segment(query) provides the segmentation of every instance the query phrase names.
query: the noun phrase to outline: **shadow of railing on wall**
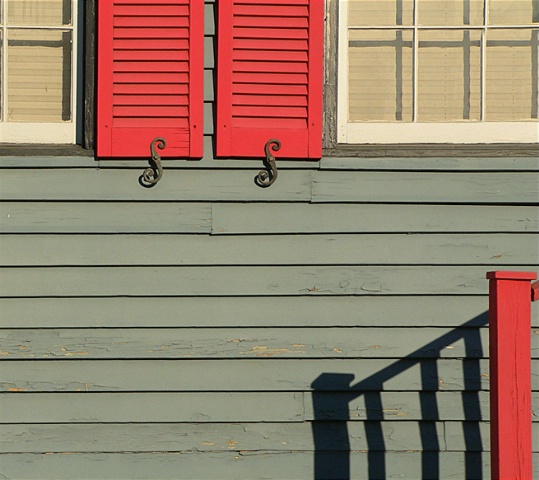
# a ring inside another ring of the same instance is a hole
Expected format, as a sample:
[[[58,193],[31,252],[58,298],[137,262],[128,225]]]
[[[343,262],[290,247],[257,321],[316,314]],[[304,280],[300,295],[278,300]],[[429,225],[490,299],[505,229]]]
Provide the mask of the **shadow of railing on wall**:
[[[383,392],[385,383],[412,367],[419,365],[421,378],[421,388],[419,393],[421,417],[419,423],[421,447],[421,478],[439,478],[441,474],[440,467],[440,452],[446,447],[440,445],[436,422],[445,420],[440,416],[436,392],[440,389],[438,365],[442,350],[458,341],[464,341],[465,355],[463,362],[464,385],[461,393],[464,416],[463,426],[465,467],[465,479],[483,478],[482,455],[482,439],[480,430],[481,412],[479,393],[481,382],[480,359],[484,357],[479,327],[488,325],[488,310],[455,329],[441,336],[388,366],[352,385],[355,375],[351,373],[323,373],[312,383],[314,419],[312,429],[315,449],[314,470],[316,479],[351,480],[351,448],[348,427],[350,402],[363,396],[366,410],[365,433],[368,450],[367,455],[369,479],[384,479],[387,475],[386,457],[387,453],[382,424],[384,417]]]

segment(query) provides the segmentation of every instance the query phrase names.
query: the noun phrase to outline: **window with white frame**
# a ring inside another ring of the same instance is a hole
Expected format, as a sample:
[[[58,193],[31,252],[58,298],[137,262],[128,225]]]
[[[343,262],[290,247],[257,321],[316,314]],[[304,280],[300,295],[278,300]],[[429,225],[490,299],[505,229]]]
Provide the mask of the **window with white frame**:
[[[69,144],[75,142],[76,134],[75,126],[76,108],[75,92],[76,80],[76,34],[77,4],[76,0],[0,0],[0,66],[1,70],[0,95],[0,143],[40,143]]]
[[[339,0],[338,141],[349,144],[406,143],[532,143],[539,141],[538,107],[539,19],[539,0]]]

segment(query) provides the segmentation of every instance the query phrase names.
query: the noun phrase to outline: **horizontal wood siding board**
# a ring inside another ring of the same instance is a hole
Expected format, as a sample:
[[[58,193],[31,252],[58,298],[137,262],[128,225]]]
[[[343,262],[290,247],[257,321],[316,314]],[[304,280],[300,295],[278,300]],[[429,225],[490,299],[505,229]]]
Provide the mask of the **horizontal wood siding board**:
[[[362,390],[381,391],[464,391],[489,390],[488,360],[468,359],[367,359],[358,360],[342,359],[317,359],[285,360],[261,357],[256,359],[229,360],[225,359],[213,360],[97,360],[41,361],[29,360],[5,361],[0,368],[0,392],[81,392],[152,391],[258,391],[309,391],[313,389],[312,382],[323,372],[332,372],[324,383],[315,387],[318,391],[329,391],[342,389],[341,379],[343,375],[353,375],[352,384],[361,383]],[[532,360],[532,388],[539,392],[539,360]]]
[[[358,395],[354,392],[350,393],[320,392],[311,394],[305,394],[305,417],[310,420],[331,421],[376,421],[383,420],[406,421],[411,420],[436,421],[442,419],[446,421],[489,421],[489,392],[367,392]],[[533,393],[533,404],[537,406],[539,399],[539,393]],[[313,403],[308,402],[309,398],[313,398]],[[316,401],[317,407],[313,406]]]
[[[0,425],[0,434],[4,453],[93,452],[151,452],[153,447],[162,452],[189,452],[264,451],[286,452],[291,451],[309,451],[314,453],[315,448],[311,423],[269,423],[229,424],[209,423],[159,424],[80,424],[44,425],[40,424],[20,425]],[[399,422],[385,421],[380,424],[383,435],[382,441],[374,442],[365,434],[369,427],[361,422],[351,422],[348,426],[351,450],[369,450],[373,451],[396,450],[426,450],[431,451],[444,446],[444,424],[440,422],[428,426],[435,432],[431,443],[423,446],[420,429],[426,427],[419,422]],[[338,436],[341,425],[327,422],[325,434]],[[326,442],[325,451],[338,451],[342,446],[340,442]]]
[[[316,446],[313,438],[312,423],[221,424],[217,423],[123,424],[44,424],[0,425],[3,453],[94,453],[153,452],[156,447],[161,452],[239,452],[243,451],[310,452],[314,455]],[[391,452],[411,450],[433,452],[488,452],[490,448],[488,424],[475,422],[408,422],[383,421],[370,423],[349,422],[347,426],[350,451]],[[329,441],[324,443],[324,451],[341,451],[342,445],[337,439],[342,426],[340,422],[324,422],[324,431]],[[376,427],[382,435],[373,439],[372,431]],[[535,435],[539,435],[539,423],[533,423]],[[472,432],[476,434],[473,441],[466,437]],[[425,439],[425,430],[429,430],[429,438]]]
[[[314,235],[228,236],[184,235],[6,235],[0,239],[0,266],[79,266],[132,265],[135,258],[138,265],[257,265],[266,264],[270,258],[272,265],[334,265],[369,264],[390,265],[394,264],[443,265],[457,264],[462,265],[539,265],[539,254],[537,236],[533,234],[446,234],[392,235],[370,234]],[[96,245],[107,245],[96,250]]]
[[[169,423],[186,422],[206,423],[239,422],[298,422],[319,420],[358,421],[372,420],[413,421],[463,420],[472,421],[489,420],[489,392],[367,392],[337,393],[333,392],[317,393],[286,393],[268,392],[263,395],[256,393],[195,393],[40,393],[29,394],[19,393],[0,394],[3,407],[0,413],[0,423],[144,423],[165,422]],[[534,406],[539,403],[539,392],[532,393]],[[318,402],[316,410],[313,406],[313,401]],[[235,404],[239,408],[230,408]]]
[[[490,427],[489,423],[483,422],[476,424],[473,422],[445,422],[444,426],[445,430],[446,451],[462,451],[463,447],[471,451],[490,451],[491,446],[490,441]],[[534,439],[539,438],[539,423],[535,422],[532,425]],[[475,440],[466,447],[466,435],[468,435],[474,431]],[[534,442],[533,451],[538,453],[539,447],[537,442]],[[534,462],[538,461],[534,459]]]
[[[262,189],[253,182],[257,171],[241,170],[206,171],[202,176],[198,170],[169,170],[164,159],[164,175],[157,188],[142,188],[137,182],[145,167],[141,165],[140,170],[106,170],[96,169],[89,171],[76,169],[34,170],[7,171],[2,174],[2,185],[0,199],[12,201],[22,200],[63,201],[180,201],[279,201],[311,201],[311,173],[307,170],[291,171],[281,177],[273,189]],[[261,161],[259,171],[263,166]]]
[[[20,202],[14,203],[0,203],[0,233],[68,233],[72,234],[91,233],[209,233],[211,229],[211,205],[202,203],[127,203],[35,202]]]
[[[140,171],[59,169],[52,170],[33,169],[29,170],[7,170],[3,174],[0,198],[6,201],[24,200],[65,201],[83,200],[154,201],[172,200],[177,201],[270,201],[311,201],[311,173],[307,170],[290,171],[271,189],[261,189],[252,181],[257,172],[238,170],[210,171],[202,175],[196,170],[167,170],[159,189],[145,189],[138,186],[137,181]],[[312,202],[399,203],[490,204],[539,204],[539,178],[537,173],[524,172],[444,173],[420,172],[323,172],[313,172]]]
[[[325,157],[320,160],[320,170],[350,170],[415,171],[421,172],[432,171],[467,171],[472,172],[505,171],[539,172],[539,156],[533,156],[524,157],[506,156],[490,157],[485,155],[481,157],[469,157],[465,156],[455,157],[433,157],[429,158],[411,157],[380,157],[376,158],[354,157]]]
[[[61,329],[32,330],[26,329],[2,330],[2,349],[0,353],[3,359],[141,359],[279,358],[431,358],[486,358],[488,354],[488,328],[462,328],[391,328],[374,326],[365,328],[329,328],[189,329]],[[532,335],[532,358],[539,358],[539,335]]]
[[[4,328],[44,328],[65,327],[84,328],[107,327],[318,327],[330,326],[367,327],[371,326],[432,327],[485,326],[488,322],[488,298],[484,296],[355,296],[341,297],[331,296],[261,297],[162,297],[120,298],[116,297],[88,298],[0,298],[1,324]],[[539,326],[539,310],[534,308],[533,325]]]
[[[303,393],[283,393],[273,392],[262,395],[255,393],[207,393],[203,395],[196,393],[86,393],[22,394],[16,393],[0,394],[3,407],[0,413],[0,423],[106,423],[195,422],[199,423],[214,422],[299,422],[305,421]],[[237,404],[237,408],[230,407]]]
[[[2,456],[3,473],[10,478],[35,478],[38,471],[40,480],[128,480],[154,478],[158,471],[160,480],[178,480],[178,471],[186,478],[233,480],[259,478],[273,478],[301,480],[311,480],[315,477],[313,452],[233,452],[196,452],[180,454],[158,453],[87,454],[6,454]],[[464,478],[486,478],[490,477],[490,461],[488,453],[474,452],[442,452],[426,456],[421,452],[387,452],[374,458],[369,452],[319,452],[316,457],[323,468],[317,471],[317,480],[335,480],[335,467],[339,472],[343,461],[350,464],[350,478],[367,478],[371,475],[410,478],[421,478],[424,471],[422,467],[423,461],[434,462],[439,478],[460,480]],[[539,474],[539,454],[534,455],[534,476]]]
[[[3,297],[114,296],[227,296],[322,295],[487,295],[488,283],[485,279],[485,268],[480,266],[398,266],[394,267],[380,266],[225,266],[133,267],[41,267],[37,269],[29,267],[0,267],[0,286]],[[529,270],[527,266],[514,266],[515,270]]]
[[[362,233],[481,232],[497,233],[520,232],[539,233],[539,209],[534,206],[479,206],[408,205],[356,204],[278,204],[272,205],[219,203],[213,205],[212,234],[322,233]],[[279,221],[269,221],[274,217]]]
[[[384,202],[407,203],[480,204],[539,204],[539,174],[527,172],[519,173],[515,172],[447,173],[417,172],[324,172],[315,172],[313,180],[313,202]]]

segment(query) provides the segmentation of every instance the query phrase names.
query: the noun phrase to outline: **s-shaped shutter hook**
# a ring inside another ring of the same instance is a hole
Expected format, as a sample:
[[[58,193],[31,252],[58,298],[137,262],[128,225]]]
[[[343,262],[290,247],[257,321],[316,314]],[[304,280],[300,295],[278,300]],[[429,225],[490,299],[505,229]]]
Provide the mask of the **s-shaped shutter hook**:
[[[157,149],[158,148],[161,150],[165,149],[167,145],[166,138],[158,137],[151,142],[150,149],[152,158],[148,161],[150,166],[147,168],[139,178],[139,183],[146,188],[151,188],[160,180],[163,175],[162,161]]]
[[[276,180],[278,175],[278,171],[276,165],[276,160],[274,156],[270,150],[277,151],[281,148],[281,144],[280,140],[276,139],[270,139],[265,146],[265,150],[266,158],[264,162],[268,170],[261,170],[255,179],[255,183],[261,187],[266,188],[272,185]]]

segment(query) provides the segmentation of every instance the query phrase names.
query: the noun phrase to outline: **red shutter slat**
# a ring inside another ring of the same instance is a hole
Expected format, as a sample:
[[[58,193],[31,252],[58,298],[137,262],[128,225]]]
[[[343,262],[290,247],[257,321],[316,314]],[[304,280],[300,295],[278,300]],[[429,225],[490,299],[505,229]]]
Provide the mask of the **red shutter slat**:
[[[255,95],[233,94],[233,103],[236,105],[241,105],[280,106],[288,106],[290,105],[307,107],[307,100],[306,96],[298,96],[272,95]]]
[[[235,72],[282,72],[284,73],[292,71],[299,73],[308,73],[308,66],[307,62],[283,62],[267,61],[263,62],[243,61],[236,61],[233,62],[233,68]]]
[[[217,105],[217,152],[218,156],[241,157],[264,157],[266,143],[273,138],[280,140],[282,145],[278,155],[283,158],[321,158],[322,149],[323,32],[324,1],[320,0],[231,0],[219,2],[219,45]]]
[[[103,157],[150,157],[150,144],[157,137],[165,137],[168,146],[159,154],[164,157],[177,157],[198,158],[203,156],[203,90],[204,0],[113,0],[100,3],[98,29],[98,110],[97,155]]]
[[[143,39],[147,38],[154,39],[164,39],[168,40],[187,39],[189,38],[189,29],[187,28],[170,27],[164,28],[152,28],[146,27],[142,28],[124,27],[114,28],[113,34],[115,39]]]
[[[145,17],[145,26],[162,27],[189,27],[188,19],[184,16],[172,16],[166,17],[160,16],[162,17]],[[140,25],[140,19],[136,16],[117,16],[114,23],[115,27],[136,27]]]
[[[284,25],[290,27],[297,27],[308,28],[308,22],[306,16],[302,16],[294,17],[296,16],[282,17],[269,17],[265,16],[264,20],[267,27],[280,27]],[[258,18],[253,16],[244,16],[236,15],[235,25],[238,27],[251,27],[258,23]]]
[[[169,5],[163,5],[159,2],[150,0],[141,4],[131,1],[123,3],[117,1],[114,2],[115,8],[115,15],[119,17],[124,16],[136,17],[139,16],[145,17],[166,16],[185,16],[189,15],[189,5],[186,5],[185,2],[177,2],[172,1]]]
[[[286,52],[291,51],[309,52],[309,42],[306,40],[297,40],[293,39],[281,40],[282,39],[277,40],[261,38],[262,39],[251,39],[239,38],[234,40],[233,49],[234,53],[243,51],[244,50],[270,50]]]

